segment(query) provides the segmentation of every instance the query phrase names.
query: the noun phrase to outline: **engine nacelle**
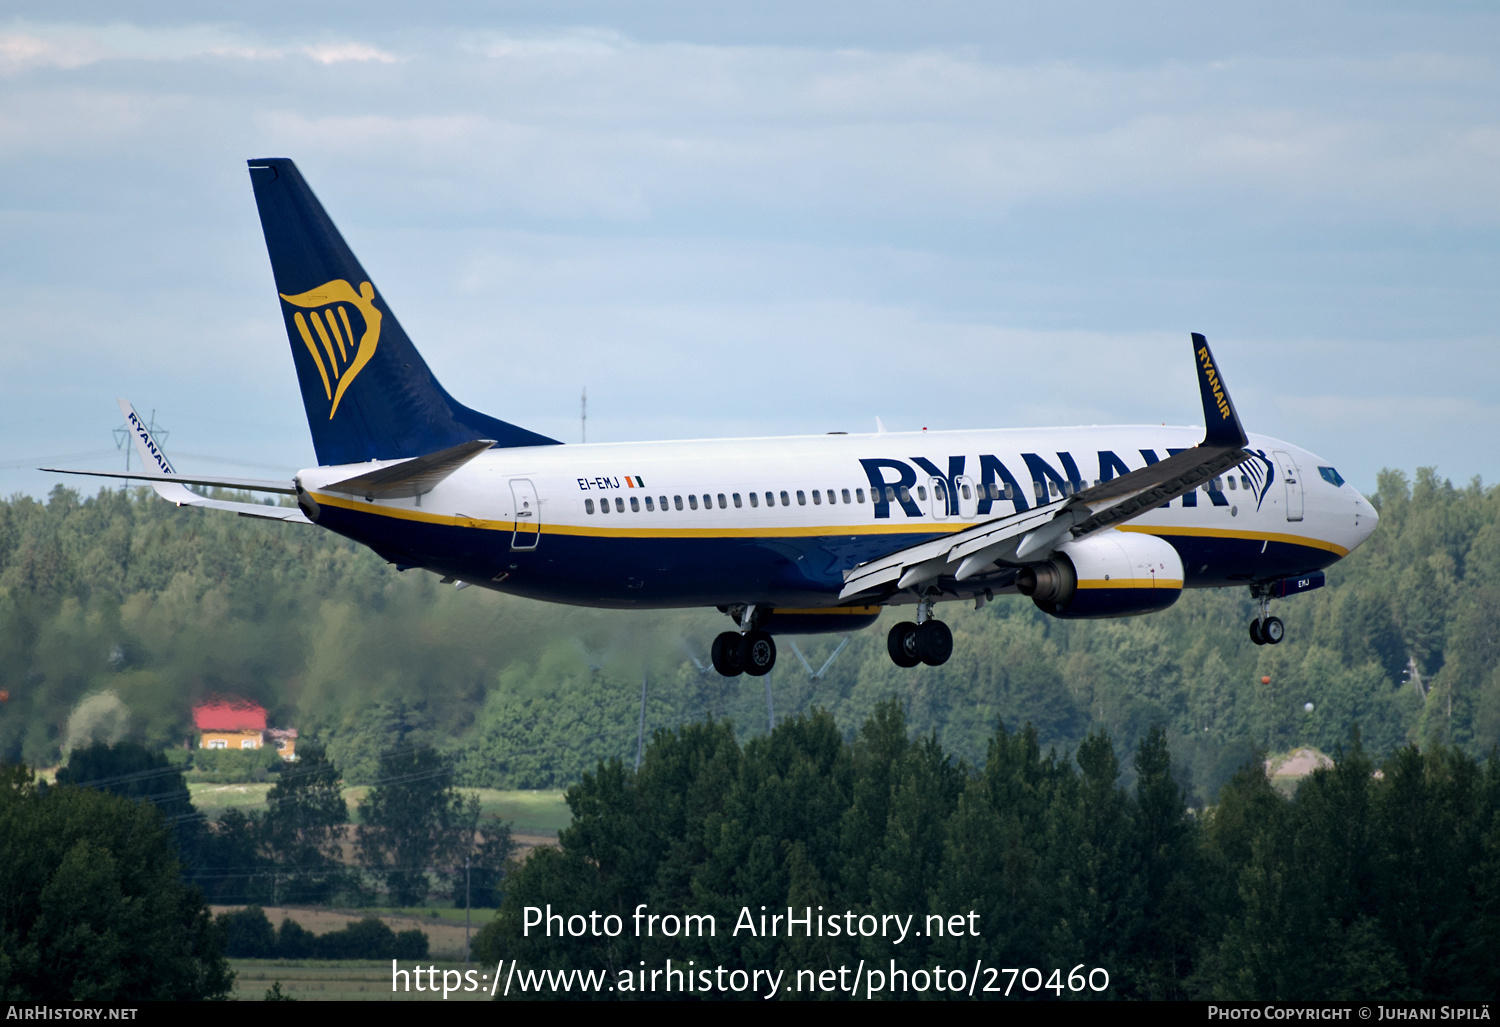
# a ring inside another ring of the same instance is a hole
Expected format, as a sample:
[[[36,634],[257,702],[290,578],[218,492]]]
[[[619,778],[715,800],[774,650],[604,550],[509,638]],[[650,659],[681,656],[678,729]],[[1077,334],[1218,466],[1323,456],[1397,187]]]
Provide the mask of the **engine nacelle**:
[[[1018,591],[1032,598],[1037,608],[1058,618],[1098,618],[1130,616],[1163,610],[1171,606],[1181,594],[1185,574],[1179,554],[1169,543],[1149,534],[1111,530],[1084,539],[1063,544],[1047,562],[1023,567],[1016,580]]]

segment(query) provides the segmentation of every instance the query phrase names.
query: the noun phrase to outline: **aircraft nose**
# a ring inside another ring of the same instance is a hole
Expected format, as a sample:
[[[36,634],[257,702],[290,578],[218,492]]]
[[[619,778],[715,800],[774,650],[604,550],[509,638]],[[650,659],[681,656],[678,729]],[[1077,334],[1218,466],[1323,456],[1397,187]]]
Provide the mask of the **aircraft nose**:
[[[1358,495],[1356,502],[1355,527],[1355,546],[1362,544],[1374,531],[1378,523],[1379,515],[1377,511],[1362,495]]]

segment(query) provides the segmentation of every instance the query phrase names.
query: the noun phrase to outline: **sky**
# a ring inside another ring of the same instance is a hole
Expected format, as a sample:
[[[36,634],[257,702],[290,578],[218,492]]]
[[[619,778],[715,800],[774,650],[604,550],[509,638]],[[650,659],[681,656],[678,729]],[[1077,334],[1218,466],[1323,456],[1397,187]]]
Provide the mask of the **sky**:
[[[891,430],[1201,421],[1188,333],[1207,334],[1246,428],[1310,448],[1367,492],[1381,469],[1433,466],[1456,482],[1500,480],[1500,232],[1500,13],[1489,4],[1105,3],[684,2],[170,3],[20,0],[0,9],[0,490],[44,496],[58,479],[36,466],[120,467],[118,395],[156,419],[179,470],[267,477],[315,464],[244,162],[255,157],[292,157],[439,378],[461,402],[569,443],[580,439],[579,394],[587,387],[590,442],[874,430],[876,416]]]

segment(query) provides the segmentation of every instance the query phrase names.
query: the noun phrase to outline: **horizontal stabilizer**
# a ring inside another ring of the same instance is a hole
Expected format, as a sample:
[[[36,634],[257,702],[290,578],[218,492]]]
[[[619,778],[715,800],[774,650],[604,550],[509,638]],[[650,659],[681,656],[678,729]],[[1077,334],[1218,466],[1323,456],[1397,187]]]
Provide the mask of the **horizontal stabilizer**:
[[[333,492],[363,496],[368,499],[386,499],[413,498],[429,492],[442,481],[482,452],[493,447],[495,441],[482,439],[463,443],[437,452],[409,459],[321,487],[318,491]]]

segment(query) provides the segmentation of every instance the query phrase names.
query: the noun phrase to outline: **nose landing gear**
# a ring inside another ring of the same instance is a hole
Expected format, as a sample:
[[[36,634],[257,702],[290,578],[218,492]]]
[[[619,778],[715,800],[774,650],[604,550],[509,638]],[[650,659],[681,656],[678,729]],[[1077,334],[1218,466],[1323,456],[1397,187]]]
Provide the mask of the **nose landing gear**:
[[[1278,618],[1268,614],[1271,597],[1269,587],[1251,585],[1252,596],[1259,605],[1258,617],[1249,624],[1249,636],[1255,645],[1279,644],[1285,636],[1284,623]]]

